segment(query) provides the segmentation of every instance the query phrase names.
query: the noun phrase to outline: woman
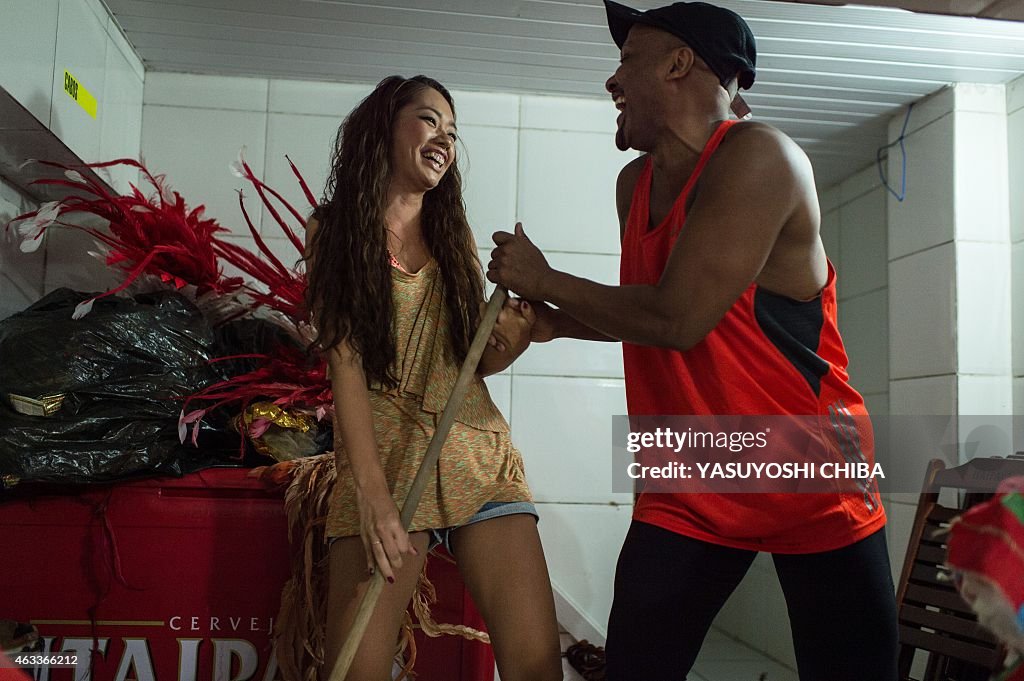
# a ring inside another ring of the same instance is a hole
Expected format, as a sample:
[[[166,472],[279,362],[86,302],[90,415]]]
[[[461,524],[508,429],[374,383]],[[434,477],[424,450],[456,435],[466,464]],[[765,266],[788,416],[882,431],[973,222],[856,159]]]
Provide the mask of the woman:
[[[483,298],[483,277],[461,195],[461,179],[455,163],[456,126],[452,97],[442,85],[421,75],[408,80],[395,76],[384,79],[352,112],[341,126],[326,198],[307,228],[310,303],[319,333],[316,344],[328,353],[335,408],[337,482],[325,531],[331,543],[324,678],[333,667],[374,570],[380,570],[387,581],[347,678],[362,681],[388,679],[401,623],[431,545],[443,541],[454,553],[464,580],[487,625],[502,681],[561,679],[559,645],[552,593],[520,456],[510,443],[508,427],[479,377],[474,382],[443,449],[435,480],[429,483],[408,534],[401,525],[398,508],[409,489],[479,321]],[[526,303],[511,302],[502,311],[477,373],[481,376],[503,370],[527,347],[534,313]]]

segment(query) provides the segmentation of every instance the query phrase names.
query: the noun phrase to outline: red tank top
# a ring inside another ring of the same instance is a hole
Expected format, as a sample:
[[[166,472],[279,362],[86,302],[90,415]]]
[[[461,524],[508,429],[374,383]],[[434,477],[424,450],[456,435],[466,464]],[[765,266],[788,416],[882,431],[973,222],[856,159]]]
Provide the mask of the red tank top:
[[[829,262],[827,283],[817,298],[801,302],[766,291],[752,282],[705,338],[687,351],[623,343],[627,403],[630,416],[681,415],[790,415],[845,419],[845,424],[856,423],[854,436],[866,461],[874,463],[873,437],[862,397],[848,382],[846,353],[836,323],[835,271]],[[858,541],[884,526],[885,516],[874,485],[871,494],[829,493],[640,494],[634,509],[635,519],[705,541],[736,548],[784,553],[806,553],[833,550]],[[620,273],[621,285],[657,285],[676,239],[685,226],[687,198],[713,153],[735,121],[725,121],[718,127],[701,154],[697,166],[663,222],[648,230],[652,165],[649,156],[635,187],[623,240]]]

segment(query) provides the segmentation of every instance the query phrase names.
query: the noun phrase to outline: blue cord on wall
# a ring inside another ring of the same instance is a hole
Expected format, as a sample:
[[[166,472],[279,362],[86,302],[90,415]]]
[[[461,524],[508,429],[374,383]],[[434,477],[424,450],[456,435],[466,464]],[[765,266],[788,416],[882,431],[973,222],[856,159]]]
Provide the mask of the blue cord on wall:
[[[886,190],[896,198],[898,202],[903,202],[906,194],[906,175],[907,159],[905,145],[905,137],[911,111],[914,105],[912,102],[908,106],[901,132],[897,140],[892,143],[878,148],[876,152],[876,160],[881,181]],[[901,182],[899,194],[889,185],[888,176],[884,168],[884,162],[888,157],[887,151],[898,144],[901,154]]]

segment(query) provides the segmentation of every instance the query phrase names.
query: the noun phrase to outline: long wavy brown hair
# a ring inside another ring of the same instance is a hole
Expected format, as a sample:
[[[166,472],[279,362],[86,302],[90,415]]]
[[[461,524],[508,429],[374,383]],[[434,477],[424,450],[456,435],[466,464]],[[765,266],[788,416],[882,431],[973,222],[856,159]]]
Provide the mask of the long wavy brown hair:
[[[319,349],[329,349],[346,339],[361,358],[368,382],[390,389],[399,385],[395,376],[396,342],[392,332],[393,305],[392,286],[385,217],[387,192],[391,178],[390,155],[396,114],[426,87],[436,89],[456,112],[449,90],[435,80],[421,75],[406,79],[396,75],[384,79],[344,120],[337,134],[331,172],[320,207],[314,214],[319,223],[306,256],[316,264],[309,268],[307,297],[316,321],[318,335],[312,344]],[[479,306],[483,299],[483,274],[466,215],[457,156],[437,186],[424,195],[421,222],[425,241],[441,272],[453,349],[459,362],[465,358],[479,317]]]

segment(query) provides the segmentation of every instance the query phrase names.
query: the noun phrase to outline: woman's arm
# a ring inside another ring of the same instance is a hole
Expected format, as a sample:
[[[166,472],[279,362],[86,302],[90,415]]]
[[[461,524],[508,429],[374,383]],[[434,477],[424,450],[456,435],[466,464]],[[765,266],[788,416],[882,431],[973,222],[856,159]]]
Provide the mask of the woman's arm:
[[[402,524],[397,507],[390,493],[377,448],[372,411],[366,377],[360,356],[346,339],[328,351],[328,364],[334,404],[334,443],[336,455],[344,448],[349,460],[360,518],[360,536],[364,546],[368,572],[373,573],[375,563],[390,583],[394,581],[393,570],[402,567],[402,553],[416,553]],[[306,228],[306,252],[307,270],[315,265],[310,243],[319,223],[311,217]]]
[[[531,331],[536,318],[533,307],[523,300],[507,298],[500,312],[476,371],[481,376],[486,376],[501,372],[515,361],[529,346],[531,339]],[[481,304],[481,317],[486,306]]]
[[[394,582],[394,570],[402,567],[402,554],[416,553],[401,522],[397,507],[391,495],[381,463],[376,443],[372,411],[365,375],[359,355],[352,350],[346,340],[329,351],[329,367],[334,401],[335,451],[345,450],[349,460],[361,525],[360,533],[366,553],[368,572],[372,573],[375,562],[389,582]]]

